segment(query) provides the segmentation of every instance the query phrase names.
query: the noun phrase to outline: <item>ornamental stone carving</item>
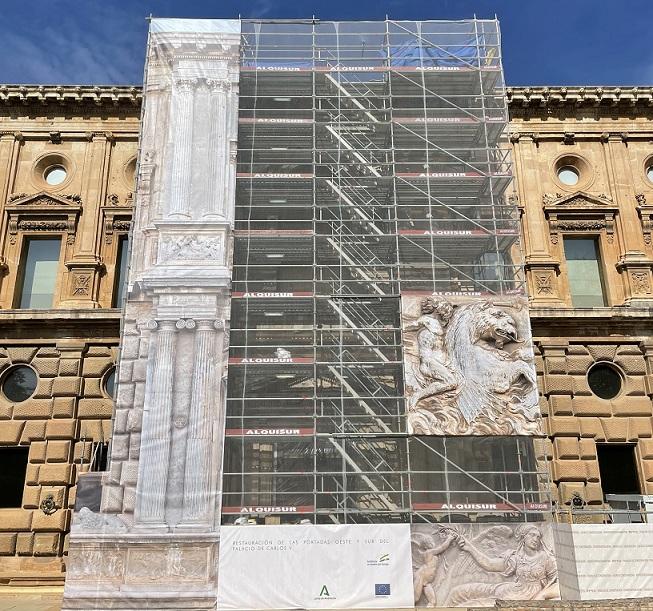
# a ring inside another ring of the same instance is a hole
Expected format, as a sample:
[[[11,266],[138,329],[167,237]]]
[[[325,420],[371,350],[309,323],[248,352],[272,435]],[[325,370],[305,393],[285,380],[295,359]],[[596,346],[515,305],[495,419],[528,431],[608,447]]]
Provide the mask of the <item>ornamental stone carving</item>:
[[[223,241],[221,237],[197,236],[173,236],[167,235],[162,240],[159,247],[159,260],[163,262],[176,261],[185,261],[194,260],[198,261],[207,260],[214,260],[223,257]]]
[[[536,283],[536,290],[538,294],[553,294],[553,278],[551,273],[537,273],[534,275]]]
[[[637,294],[651,294],[651,288],[650,284],[649,273],[645,271],[639,272],[631,272],[631,277],[633,289],[633,292]]]

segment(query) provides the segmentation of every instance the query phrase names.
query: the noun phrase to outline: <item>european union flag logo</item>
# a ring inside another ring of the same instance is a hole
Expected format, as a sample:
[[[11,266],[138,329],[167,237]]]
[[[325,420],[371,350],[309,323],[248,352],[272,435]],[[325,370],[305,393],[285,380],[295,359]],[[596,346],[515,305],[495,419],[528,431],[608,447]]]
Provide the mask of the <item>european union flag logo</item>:
[[[390,584],[375,584],[375,596],[388,596],[392,593],[391,592]]]

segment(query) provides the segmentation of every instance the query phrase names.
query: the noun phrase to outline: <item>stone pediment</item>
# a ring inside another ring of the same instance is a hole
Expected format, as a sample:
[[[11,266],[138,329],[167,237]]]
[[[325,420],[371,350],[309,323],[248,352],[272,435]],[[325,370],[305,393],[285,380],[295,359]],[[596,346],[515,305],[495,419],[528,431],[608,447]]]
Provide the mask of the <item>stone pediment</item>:
[[[590,194],[582,191],[578,191],[570,194],[554,193],[545,193],[543,196],[544,209],[548,212],[561,211],[600,211],[604,212],[611,211],[616,211],[617,207],[611,196],[603,194],[598,195]]]
[[[9,207],[13,208],[36,207],[63,207],[68,208],[73,207],[78,209],[81,205],[81,198],[78,194],[58,195],[42,191],[34,194],[30,194],[20,193],[11,195],[9,199]]]

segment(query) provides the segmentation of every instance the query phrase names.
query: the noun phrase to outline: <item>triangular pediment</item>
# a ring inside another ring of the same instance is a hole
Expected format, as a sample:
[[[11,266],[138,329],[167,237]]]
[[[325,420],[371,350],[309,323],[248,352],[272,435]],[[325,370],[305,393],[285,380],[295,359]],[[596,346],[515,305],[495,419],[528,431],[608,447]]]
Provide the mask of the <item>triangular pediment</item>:
[[[582,191],[578,191],[570,194],[554,193],[545,193],[543,197],[544,208],[548,210],[559,209],[612,209],[617,207],[610,196],[603,194],[598,195],[590,194]]]
[[[81,197],[75,194],[71,195],[58,195],[42,191],[34,194],[25,194],[23,193],[11,195],[9,205],[12,207],[41,207],[45,206],[52,207],[61,207],[78,208],[81,204]]]

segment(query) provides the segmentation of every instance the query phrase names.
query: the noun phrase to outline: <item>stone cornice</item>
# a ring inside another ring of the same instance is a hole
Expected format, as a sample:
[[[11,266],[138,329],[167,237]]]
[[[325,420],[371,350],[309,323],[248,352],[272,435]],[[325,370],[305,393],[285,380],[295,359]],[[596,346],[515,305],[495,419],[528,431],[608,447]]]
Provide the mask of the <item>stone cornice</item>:
[[[142,87],[130,86],[70,86],[48,85],[0,85],[0,105],[11,106],[27,106],[34,105],[43,106],[54,105],[59,106],[89,107],[133,108],[135,112],[140,107],[142,100]]]
[[[506,93],[510,108],[513,112],[521,108],[558,108],[562,106],[575,107],[583,106],[596,107],[600,106],[609,108],[618,107],[622,109],[637,107],[653,107],[653,87],[633,87],[559,86],[531,86],[527,87],[506,87]]]

